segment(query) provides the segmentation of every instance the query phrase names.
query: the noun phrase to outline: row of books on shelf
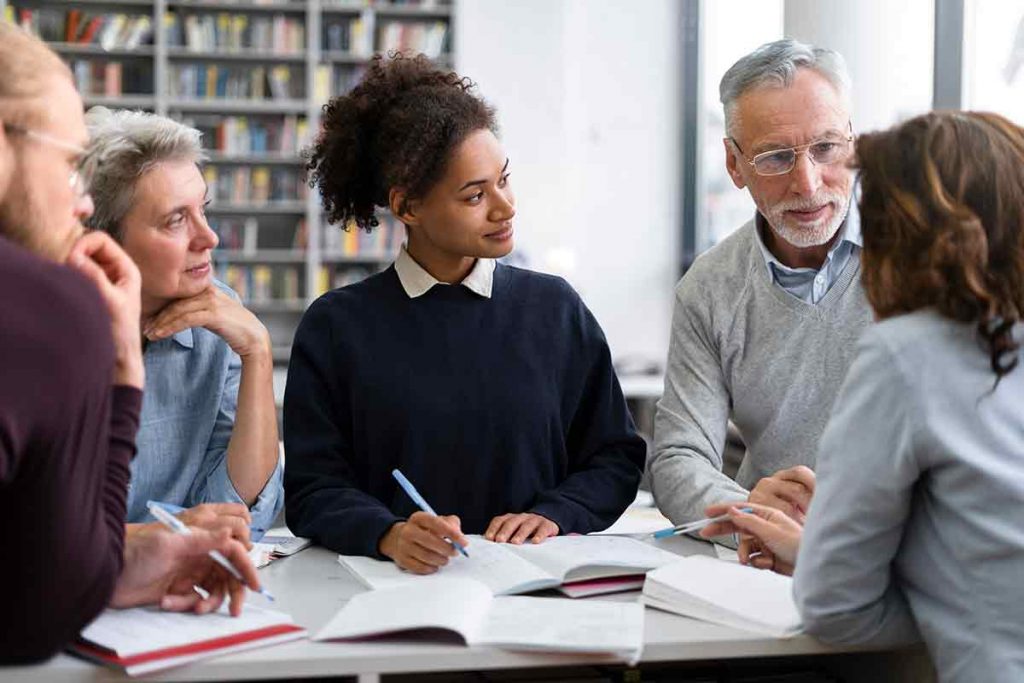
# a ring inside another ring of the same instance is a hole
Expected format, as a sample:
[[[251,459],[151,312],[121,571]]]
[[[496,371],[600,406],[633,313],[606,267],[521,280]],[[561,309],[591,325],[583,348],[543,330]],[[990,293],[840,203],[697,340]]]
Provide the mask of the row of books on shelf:
[[[324,18],[322,48],[329,51],[344,52],[363,51],[364,31],[364,22],[359,18],[337,17]]]
[[[167,12],[164,18],[164,28],[169,46],[186,48],[197,51],[234,50],[250,49],[265,50],[275,53],[298,53],[304,51],[306,43],[304,18],[280,14],[268,17],[238,13],[234,14],[225,12],[200,14]]]
[[[297,252],[305,251],[307,242],[306,221],[303,217],[293,226],[284,225],[285,230],[271,230],[269,226],[264,230],[261,237],[259,220],[252,215],[244,218],[224,217],[217,216],[210,219],[210,225],[220,239],[220,249],[240,252],[251,255],[257,255],[260,249],[290,249]]]
[[[255,66],[193,65],[186,64],[169,66],[169,94],[173,96],[204,99],[262,99],[282,100],[302,97],[301,78],[293,77],[292,68],[283,64],[271,67]]]
[[[350,285],[363,280],[378,271],[365,267],[333,267],[322,266],[318,272],[316,292],[319,295],[331,290]]]
[[[300,288],[300,268],[294,266],[246,265],[226,264],[221,269],[223,282],[233,289],[246,304],[264,304],[276,301],[297,301],[304,297],[304,293]]]
[[[199,130],[203,135],[203,146],[210,151],[227,155],[274,154],[289,156],[298,154],[300,150],[309,144],[309,128],[305,117],[294,115],[276,115],[257,117],[209,115],[197,115],[182,118],[182,122]]]
[[[365,73],[367,68],[363,65],[339,64],[337,65],[319,65],[315,73],[314,86],[314,96],[316,102],[326,102],[331,96],[346,94],[356,85]]]
[[[325,258],[338,257],[363,257],[384,262],[393,260],[398,253],[405,239],[405,228],[400,222],[391,219],[381,221],[380,225],[369,233],[354,227],[348,230],[341,230],[336,226],[324,225],[322,237],[322,254]],[[242,252],[251,255],[257,255],[260,249],[291,249],[297,252],[304,252],[308,242],[307,225],[304,219],[300,220],[281,237],[280,231],[270,235],[270,228],[265,229],[268,236],[265,240],[260,240],[260,223],[256,217],[233,218],[218,217],[211,220],[211,226],[218,233],[220,249]]]
[[[447,46],[448,24],[443,21],[424,22],[420,21],[390,20],[379,22],[378,26],[377,45],[380,52],[386,52],[395,50],[420,52],[432,59],[436,59],[450,51]]]
[[[274,168],[266,166],[244,166],[224,168],[208,164],[203,171],[207,184],[210,197],[216,202],[263,204],[270,202],[288,200],[303,200],[306,196],[306,186],[299,178],[299,172],[292,168]]]
[[[404,225],[392,217],[380,217],[380,224],[370,232],[360,229],[353,224],[344,230],[334,225],[324,225],[322,233],[322,251],[326,255],[381,257],[386,260],[397,255],[406,237]]]
[[[153,42],[152,16],[148,15],[132,15],[121,13],[88,13],[78,9],[65,10],[45,7],[6,5],[5,18],[47,41],[100,46],[105,50],[120,49],[130,50]]]
[[[147,64],[124,63],[116,61],[82,60],[74,60],[69,63],[78,91],[82,94],[89,96],[117,97],[126,94],[140,94],[151,93],[153,80],[151,65]]]
[[[233,289],[246,305],[262,305],[277,302],[297,303],[303,300],[305,294],[301,288],[300,268],[293,265],[253,265],[223,264],[219,268],[223,282]],[[321,266],[317,273],[315,294],[319,295],[331,290],[358,282],[377,272],[377,268],[361,266]]]

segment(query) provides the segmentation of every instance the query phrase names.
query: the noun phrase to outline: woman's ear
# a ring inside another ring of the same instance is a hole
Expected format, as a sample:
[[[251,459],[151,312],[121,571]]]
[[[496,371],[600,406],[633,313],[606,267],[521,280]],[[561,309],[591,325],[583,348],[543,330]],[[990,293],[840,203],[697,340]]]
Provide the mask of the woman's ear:
[[[416,215],[416,202],[409,199],[404,189],[400,188],[392,188],[389,192],[389,207],[393,215],[406,225],[414,225],[418,224],[418,219]]]

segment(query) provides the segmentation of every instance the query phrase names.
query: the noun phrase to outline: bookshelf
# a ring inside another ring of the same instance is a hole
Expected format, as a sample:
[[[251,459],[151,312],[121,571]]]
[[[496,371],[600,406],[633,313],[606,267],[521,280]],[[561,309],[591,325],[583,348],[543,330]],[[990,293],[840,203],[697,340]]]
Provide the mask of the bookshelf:
[[[204,170],[213,201],[207,214],[221,241],[214,254],[217,276],[234,288],[271,331],[276,365],[286,366],[294,330],[305,307],[326,290],[362,279],[391,263],[404,237],[404,229],[389,215],[381,216],[381,228],[373,233],[345,232],[327,224],[316,191],[305,186],[301,153],[318,127],[321,108],[328,98],[351,88],[374,53],[395,49],[417,49],[444,66],[454,66],[452,33],[455,0],[0,0],[0,11],[8,18],[28,25],[70,64],[86,106],[140,109],[175,118],[201,129],[210,159]]]

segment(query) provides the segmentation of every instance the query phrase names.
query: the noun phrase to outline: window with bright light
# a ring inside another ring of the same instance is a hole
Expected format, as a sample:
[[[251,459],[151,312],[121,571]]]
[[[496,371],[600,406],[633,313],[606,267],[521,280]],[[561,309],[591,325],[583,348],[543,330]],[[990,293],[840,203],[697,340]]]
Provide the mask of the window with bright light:
[[[964,57],[963,109],[992,111],[1003,115],[1020,125],[1024,125],[1024,0],[967,0],[964,10]]]
[[[754,216],[755,206],[747,191],[736,189],[726,171],[724,147],[722,141],[725,134],[723,113],[718,91],[719,83],[726,70],[740,58],[763,44],[783,37],[783,0],[709,0],[701,4],[701,44],[703,53],[701,61],[700,116],[698,172],[697,253],[711,247]]]

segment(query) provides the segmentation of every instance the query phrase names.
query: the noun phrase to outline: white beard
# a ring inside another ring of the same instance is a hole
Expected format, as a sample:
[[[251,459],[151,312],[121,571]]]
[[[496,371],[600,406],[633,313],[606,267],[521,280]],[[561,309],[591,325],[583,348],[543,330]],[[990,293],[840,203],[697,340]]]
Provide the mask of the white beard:
[[[850,198],[837,193],[823,191],[808,200],[785,201],[770,207],[762,211],[768,223],[776,234],[791,245],[798,248],[808,248],[826,244],[835,236],[846,217],[849,207]],[[809,225],[788,225],[785,216],[785,211],[802,210],[810,210],[821,206],[828,203],[834,207],[831,216]]]

